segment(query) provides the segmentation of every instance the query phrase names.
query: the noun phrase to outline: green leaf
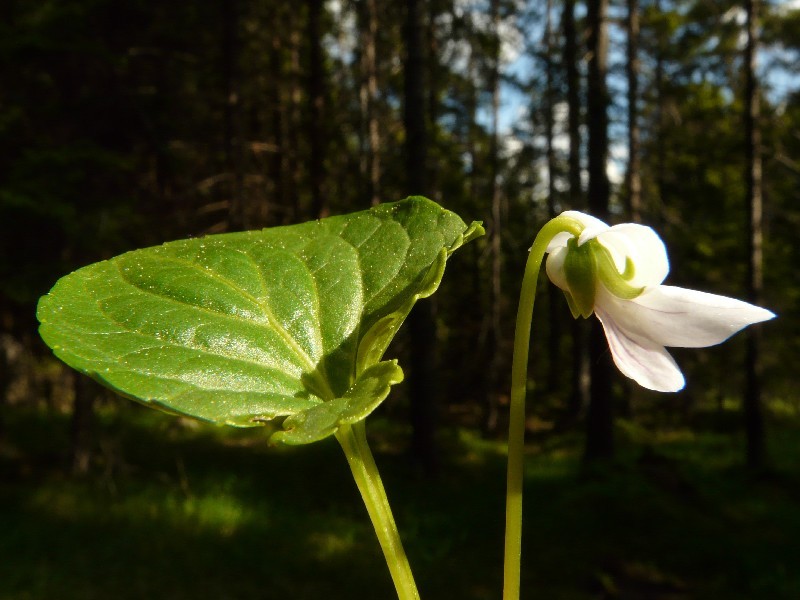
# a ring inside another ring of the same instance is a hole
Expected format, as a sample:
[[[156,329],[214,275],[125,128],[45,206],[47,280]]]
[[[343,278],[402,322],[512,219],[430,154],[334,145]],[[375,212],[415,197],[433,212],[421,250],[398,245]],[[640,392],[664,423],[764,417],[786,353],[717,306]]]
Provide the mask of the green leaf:
[[[276,437],[288,443],[307,443],[334,433],[338,425],[362,420],[388,395],[390,386],[402,380],[402,371],[395,361],[380,362],[389,343],[418,298],[428,297],[439,287],[447,258],[462,244],[484,233],[478,222],[467,227],[459,217],[425,198],[413,197],[400,202],[380,205],[370,210],[292,226],[182,240],[131,252],[81,269],[59,280],[49,294],[41,298],[37,311],[41,336],[62,361],[122,394],[170,412],[236,426],[254,426],[284,416],[286,430]]]

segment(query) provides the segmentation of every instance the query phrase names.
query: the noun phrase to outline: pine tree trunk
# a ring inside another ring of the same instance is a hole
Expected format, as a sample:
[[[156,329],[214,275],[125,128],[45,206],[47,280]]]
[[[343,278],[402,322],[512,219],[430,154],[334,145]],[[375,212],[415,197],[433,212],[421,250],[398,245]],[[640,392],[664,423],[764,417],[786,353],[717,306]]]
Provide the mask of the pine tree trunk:
[[[589,210],[595,216],[603,220],[608,220],[609,194],[609,182],[607,174],[608,142],[608,97],[606,81],[608,42],[606,18],[609,0],[589,0],[587,7],[588,47],[588,80],[587,99],[589,188],[588,195]],[[611,386],[611,376],[613,367],[602,327],[597,319],[592,319],[591,332],[589,339],[589,353],[591,370],[590,403],[587,418],[587,436],[584,458],[586,462],[614,457],[613,427],[613,402]]]
[[[307,85],[309,115],[307,132],[310,146],[309,169],[309,179],[311,194],[311,208],[314,218],[323,218],[329,214],[329,202],[324,188],[326,179],[325,162],[326,138],[324,125],[325,111],[324,78],[325,78],[322,42],[321,20],[324,9],[324,0],[308,0],[307,40],[309,45],[309,67]]]
[[[237,0],[223,0],[222,5],[223,37],[222,68],[225,88],[224,111],[224,126],[223,139],[225,168],[231,184],[226,186],[229,204],[228,219],[228,229],[233,230],[245,229],[247,225],[246,209],[243,194],[243,159],[241,105],[241,90],[239,66],[239,8]]]
[[[6,423],[5,418],[8,392],[11,384],[11,368],[8,345],[10,336],[0,330],[0,448],[1,450],[6,436]]]
[[[378,25],[376,0],[365,0],[366,20],[366,29],[367,35],[364,48],[366,73],[366,85],[368,98],[367,105],[368,152],[368,194],[371,206],[380,203],[380,182],[381,174],[380,149],[381,139],[377,112],[378,90],[378,82],[376,49]]]
[[[660,29],[655,43],[656,49],[654,72],[654,84],[656,96],[655,112],[654,116],[656,145],[655,154],[655,179],[659,205],[663,208],[666,194],[665,190],[666,158],[665,113],[664,109],[666,101],[664,77],[664,58],[668,42]],[[655,0],[654,9],[657,14],[661,12],[661,0]]]
[[[626,197],[626,210],[629,221],[639,224],[642,220],[642,214],[640,152],[640,132],[638,114],[639,91],[638,87],[640,67],[638,52],[639,36],[639,0],[627,0],[626,30],[627,44],[626,70],[627,82],[627,95],[628,163],[625,177]],[[619,401],[619,415],[630,419],[633,415],[633,405],[637,385],[630,380],[626,380]]]
[[[581,141],[580,126],[581,122],[580,83],[578,64],[578,49],[575,18],[575,0],[565,0],[562,18],[564,37],[564,60],[567,89],[569,151],[568,158],[569,203],[567,208],[581,210],[585,208],[581,179]],[[571,327],[572,349],[572,366],[571,389],[565,416],[567,422],[574,421],[589,401],[589,372],[586,324],[580,320],[574,320]]]
[[[587,412],[586,431],[586,442],[583,458],[585,464],[595,463],[602,460],[607,460],[614,457],[614,441],[613,428],[614,420],[613,401],[611,390],[613,367],[611,362],[606,339],[601,324],[594,317],[591,321],[589,336],[590,370],[590,399]]]
[[[269,79],[268,92],[270,131],[271,138],[274,149],[269,161],[269,173],[272,186],[272,193],[271,206],[276,207],[284,223],[291,210],[291,202],[286,184],[287,156],[286,141],[284,133],[287,110],[284,100],[284,94],[286,74],[283,64],[283,36],[273,35],[269,47]],[[271,13],[276,21],[283,16],[282,11],[276,9]],[[262,217],[262,223],[268,223],[270,210],[266,210]]]
[[[411,372],[409,380],[410,407],[412,430],[412,452],[415,459],[427,473],[435,473],[437,462],[434,435],[435,431],[436,369],[436,331],[431,302],[429,300],[418,303],[409,316],[409,327],[411,342]],[[405,98],[404,119],[406,134],[406,171],[409,194],[426,194],[427,144],[425,109],[424,76],[425,68],[423,49],[422,0],[407,0],[406,5],[407,10],[404,37],[406,53],[404,91]]]
[[[763,239],[762,220],[763,216],[761,134],[759,123],[760,111],[759,92],[756,72],[758,43],[759,0],[745,0],[747,35],[744,61],[745,75],[745,130],[747,175],[746,179],[748,227],[748,256],[747,285],[748,301],[760,305],[763,288]],[[761,328],[757,325],[748,328],[746,335],[746,381],[743,400],[747,446],[746,460],[749,467],[755,470],[764,469],[766,461],[766,449],[762,393],[762,371],[760,351],[761,339]]]
[[[292,27],[290,35],[290,56],[291,70],[289,100],[287,111],[288,116],[284,133],[287,149],[287,174],[286,179],[287,195],[291,203],[291,222],[297,222],[305,220],[307,216],[300,198],[300,183],[301,177],[300,154],[300,142],[302,122],[302,71],[300,55],[301,36],[297,27]]]
[[[627,0],[628,7],[627,22],[627,59],[626,66],[628,85],[628,150],[629,158],[626,178],[628,213],[632,222],[641,223],[642,212],[640,159],[640,129],[638,121],[638,82],[640,67],[640,61],[638,55],[639,33],[639,0]]]
[[[434,0],[426,0],[427,14],[425,29],[425,40],[427,56],[426,65],[427,80],[426,91],[426,121],[435,129],[439,108],[440,86],[446,79],[438,61],[439,51],[439,42],[437,34],[437,15],[438,3]],[[442,202],[442,196],[439,183],[442,166],[436,148],[436,135],[429,140],[428,156],[430,157],[426,179],[429,197],[438,202]]]
[[[490,4],[490,17],[492,25],[492,33],[489,81],[489,89],[491,93],[489,165],[489,196],[491,203],[491,227],[489,233],[489,246],[491,275],[490,316],[488,342],[488,354],[489,360],[487,377],[490,387],[488,400],[491,406],[496,406],[497,402],[495,397],[500,386],[502,372],[504,377],[503,363],[501,359],[503,307],[502,282],[502,265],[503,261],[502,250],[502,192],[500,184],[499,149],[500,71],[499,0],[492,0]]]
[[[565,0],[562,18],[564,37],[564,57],[567,91],[569,150],[568,159],[569,203],[570,209],[582,209],[584,205],[581,178],[581,137],[580,132],[581,114],[580,93],[580,81],[578,65],[578,49],[575,19],[575,0]]]
[[[552,220],[556,215],[556,203],[557,199],[556,180],[557,173],[556,156],[554,144],[554,115],[555,93],[552,29],[552,0],[547,0],[545,10],[545,25],[543,35],[543,41],[545,72],[544,113],[545,124],[546,158],[548,182],[548,195],[547,199],[548,217]],[[561,308],[560,304],[563,294],[554,286],[548,286],[548,311],[549,321],[547,358],[548,362],[546,385],[547,391],[551,393],[558,389],[560,381],[559,375],[561,331]]]
[[[73,413],[71,418],[69,460],[71,472],[78,475],[88,474],[91,466],[92,452],[92,432],[94,419],[95,387],[94,382],[84,375],[72,372],[71,377],[73,384],[74,396]]]

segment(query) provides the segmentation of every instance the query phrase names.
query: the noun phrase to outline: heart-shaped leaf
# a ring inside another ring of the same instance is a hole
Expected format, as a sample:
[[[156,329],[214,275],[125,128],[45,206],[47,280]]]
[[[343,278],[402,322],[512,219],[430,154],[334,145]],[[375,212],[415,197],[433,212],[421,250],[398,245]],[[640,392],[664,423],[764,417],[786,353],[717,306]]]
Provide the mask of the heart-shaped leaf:
[[[389,393],[390,386],[402,380],[402,371],[395,361],[380,362],[389,343],[417,299],[431,295],[439,285],[447,258],[462,244],[484,233],[478,222],[467,227],[458,216],[419,196],[379,206],[370,210],[297,225],[178,241],[131,252],[81,269],[59,280],[51,291],[40,300],[37,313],[42,338],[64,362],[126,396],[172,412],[236,426],[254,426],[279,417],[288,417],[276,438],[288,443],[307,443],[334,433],[339,425],[364,419]]]

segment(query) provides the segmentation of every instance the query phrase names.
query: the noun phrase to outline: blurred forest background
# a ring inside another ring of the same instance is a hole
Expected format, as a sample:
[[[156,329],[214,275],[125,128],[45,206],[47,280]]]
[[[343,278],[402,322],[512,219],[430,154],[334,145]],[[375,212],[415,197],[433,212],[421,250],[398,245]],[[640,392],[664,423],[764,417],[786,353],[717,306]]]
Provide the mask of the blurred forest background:
[[[62,275],[91,262],[171,239],[294,223],[422,193],[469,220],[484,220],[488,234],[453,257],[438,295],[418,306],[388,355],[399,356],[409,378],[370,420],[380,467],[425,598],[498,598],[501,588],[504,435],[515,306],[528,249],[541,224],[564,209],[580,209],[612,222],[638,221],[654,226],[670,248],[670,283],[750,300],[776,312],[780,318],[716,348],[674,352],[688,379],[686,391],[662,396],[634,388],[611,367],[605,342],[589,322],[573,322],[562,295],[543,280],[534,320],[523,590],[536,598],[800,598],[800,403],[796,362],[800,352],[800,10],[796,2],[752,0],[321,0],[277,1],[5,0],[0,7],[0,598],[391,598],[393,591],[361,502],[334,442],[293,449],[267,447],[259,430],[228,431],[158,414],[111,395],[57,362],[36,334],[35,303]]]

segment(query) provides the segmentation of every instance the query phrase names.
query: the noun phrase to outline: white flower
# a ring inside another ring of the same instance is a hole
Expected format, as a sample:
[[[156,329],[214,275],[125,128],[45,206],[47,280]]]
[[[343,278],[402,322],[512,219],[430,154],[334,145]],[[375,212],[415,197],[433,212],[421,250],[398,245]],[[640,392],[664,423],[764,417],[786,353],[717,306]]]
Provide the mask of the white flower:
[[[622,373],[646,388],[666,392],[679,391],[684,385],[684,376],[665,347],[704,347],[718,344],[748,325],[768,320],[775,316],[772,312],[739,300],[683,288],[661,285],[669,271],[669,263],[664,243],[651,228],[636,224],[624,224],[610,227],[598,219],[576,211],[567,211],[560,216],[579,222],[583,227],[578,238],[567,232],[557,233],[549,243],[546,270],[551,281],[564,291],[574,316],[587,318],[594,312],[602,324],[616,365]]]

